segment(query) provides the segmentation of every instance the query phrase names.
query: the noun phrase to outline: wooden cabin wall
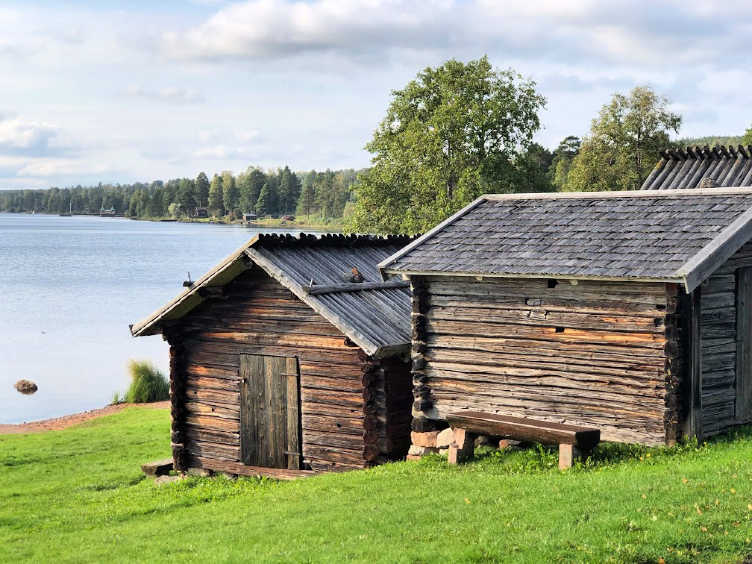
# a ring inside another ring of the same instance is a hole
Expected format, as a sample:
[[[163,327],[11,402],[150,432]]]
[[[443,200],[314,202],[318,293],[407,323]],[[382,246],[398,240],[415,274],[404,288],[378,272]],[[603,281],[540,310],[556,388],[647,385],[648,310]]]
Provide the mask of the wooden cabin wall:
[[[346,343],[344,335],[285,288],[255,267],[227,285],[224,298],[207,301],[166,332],[176,356],[173,362],[172,385],[183,396],[177,407],[177,437],[184,439],[186,465],[241,473],[240,434],[240,393],[239,358],[241,354],[253,354],[298,357],[301,383],[302,445],[304,462],[317,471],[361,468],[387,455],[387,407],[383,395],[384,378],[380,364],[367,358],[359,348]]]
[[[385,374],[386,418],[386,435],[388,439],[387,457],[393,460],[404,458],[407,454],[410,446],[411,417],[411,408],[413,401],[413,395],[410,363],[401,357],[392,357],[381,360],[381,364]]]
[[[736,368],[737,360],[737,269],[752,266],[752,243],[747,243],[700,286],[701,295],[700,302],[700,321],[702,368],[702,432],[706,437],[723,431],[737,423],[735,409],[737,390]]]
[[[660,444],[675,440],[678,417],[678,374],[682,369],[677,310],[677,285],[657,283],[625,283],[580,281],[576,286],[565,280],[485,278],[481,281],[466,277],[413,277],[413,379],[414,383],[413,430],[421,432],[443,427],[445,414],[456,410],[471,409],[598,427],[604,440]]]

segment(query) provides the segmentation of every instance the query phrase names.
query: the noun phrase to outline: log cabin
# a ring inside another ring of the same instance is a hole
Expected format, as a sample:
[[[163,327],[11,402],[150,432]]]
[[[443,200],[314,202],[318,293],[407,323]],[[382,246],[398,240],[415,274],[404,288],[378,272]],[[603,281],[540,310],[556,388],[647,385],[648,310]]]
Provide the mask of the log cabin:
[[[258,235],[194,283],[171,302],[131,328],[132,336],[162,334],[170,348],[170,389],[173,457],[176,470],[196,468],[245,475],[297,476],[307,471],[354,470],[405,456],[409,446],[412,393],[409,359],[410,341],[410,286],[404,281],[383,282],[376,265],[411,240],[404,237]]]
[[[412,291],[412,371],[414,391],[412,456],[435,451],[435,434],[447,427],[446,417],[466,410],[600,429],[602,440],[661,445],[689,436],[706,437],[752,420],[752,193],[749,187],[619,192],[484,195],[380,264],[384,279],[409,279]]]

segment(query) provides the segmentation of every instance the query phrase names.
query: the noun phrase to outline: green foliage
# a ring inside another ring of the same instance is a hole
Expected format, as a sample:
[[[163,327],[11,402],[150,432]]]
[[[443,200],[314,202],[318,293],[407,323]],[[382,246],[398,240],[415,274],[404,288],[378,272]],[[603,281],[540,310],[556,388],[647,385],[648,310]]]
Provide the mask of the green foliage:
[[[210,186],[210,183],[207,176],[204,172],[200,172],[197,177],[195,182],[197,203],[199,207],[207,206]]]
[[[168,208],[167,212],[170,217],[175,218],[179,218],[182,214],[181,209],[181,205],[176,202],[172,202],[168,207]]]
[[[752,552],[752,431],[748,428],[703,445],[690,443],[666,450],[604,443],[595,450],[595,460],[562,473],[555,468],[556,452],[542,447],[498,452],[480,449],[474,461],[452,468],[438,455],[416,462],[387,464],[370,470],[331,474],[289,483],[255,479],[191,478],[159,487],[141,474],[140,463],[170,456],[169,411],[130,406],[119,413],[60,432],[0,436],[0,543],[3,562],[82,561],[170,561],[425,562],[740,562]]]
[[[192,210],[197,206],[196,187],[194,181],[188,178],[184,178],[179,181],[178,196],[178,202],[184,213],[188,214],[192,213]]]
[[[564,189],[570,191],[632,190],[639,188],[654,166],[660,150],[669,145],[669,133],[678,132],[682,117],[668,110],[668,100],[647,87],[635,87],[628,96],[616,93],[609,104],[603,106],[597,118],[593,120],[590,133],[583,141],[579,153],[573,160]]]
[[[230,171],[224,171],[222,174],[222,184],[223,204],[227,214],[232,214],[239,206],[239,191],[237,187],[235,178]]]
[[[266,176],[262,170],[257,167],[249,167],[245,173],[241,173],[238,177],[238,185],[240,196],[239,200],[240,208],[242,213],[247,213],[254,212],[257,201],[262,188],[266,180]]]
[[[512,70],[494,70],[486,56],[466,63],[451,59],[438,68],[426,68],[403,88],[392,92],[392,99],[385,116],[366,147],[372,154],[373,167],[360,175],[356,188],[356,205],[350,226],[350,230],[388,233],[416,233],[428,229],[485,191],[516,191],[514,161],[530,143],[534,133],[540,126],[538,113],[546,101],[536,92],[534,83],[526,80]]]
[[[536,143],[532,143],[525,151],[514,159],[514,170],[512,178],[512,182],[514,186],[514,191],[524,193],[547,192],[553,191],[554,187],[550,179],[549,170],[552,165],[554,154],[547,149]]]
[[[573,159],[580,153],[581,141],[578,137],[570,135],[560,142],[559,146],[554,150],[552,162],[548,172],[550,181],[555,190],[561,191],[567,183],[569,173]]]
[[[223,194],[223,181],[221,176],[215,174],[210,184],[208,204],[209,210],[216,215],[224,215],[225,212]]]
[[[287,165],[279,172],[278,207],[278,212],[282,215],[294,213],[301,191],[301,185],[297,175],[290,170]]]
[[[747,145],[752,143],[752,128],[748,128],[744,135],[732,136],[711,136],[687,138],[682,138],[670,143],[675,147],[698,146],[702,147],[706,146],[711,147],[722,145],[726,146],[731,145],[736,146],[740,144]]]
[[[277,200],[277,193],[276,182],[271,181],[267,181],[263,186],[255,207],[256,214],[259,216],[263,216],[271,214],[276,210]]]
[[[126,403],[146,403],[159,401],[163,401],[169,399],[169,383],[166,377],[149,362],[137,361],[129,361],[128,369],[131,377],[131,384],[123,399]]]
[[[316,199],[315,181],[316,177],[316,171],[312,171],[305,176],[303,183],[301,194],[298,201],[297,212],[298,215],[304,215],[308,218],[315,211]]]
[[[65,189],[0,191],[0,211],[20,212],[31,211],[54,213],[67,212],[70,204],[74,213],[98,213],[101,208],[114,207],[117,213],[136,218],[190,217],[195,207],[208,207],[213,215],[235,217],[242,213],[255,211],[262,186],[269,184],[263,212],[273,217],[295,214],[301,201],[308,210],[304,215],[321,219],[326,223],[341,219],[345,206],[350,200],[350,187],[358,174],[352,169],[321,173],[314,171],[300,175],[287,167],[266,172],[257,167],[250,167],[235,177],[228,170],[209,181],[205,173],[199,173],[195,180],[186,178],[154,182],[149,185],[137,183],[132,185],[100,186],[93,188],[78,187]],[[307,202],[301,195],[303,179],[308,182]]]

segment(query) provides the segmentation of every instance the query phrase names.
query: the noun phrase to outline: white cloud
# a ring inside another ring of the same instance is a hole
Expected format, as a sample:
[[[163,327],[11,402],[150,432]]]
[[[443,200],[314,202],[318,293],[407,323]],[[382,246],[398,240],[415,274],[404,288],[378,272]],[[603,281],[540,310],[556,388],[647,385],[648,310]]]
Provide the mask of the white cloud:
[[[543,56],[558,60],[586,56],[599,61],[626,61],[652,66],[673,62],[720,61],[745,54],[747,32],[752,22],[752,5],[739,3],[732,19],[724,6],[709,10],[707,3],[699,0],[670,1],[658,6],[651,0],[578,1],[500,2],[489,0],[432,0],[417,2],[402,0],[320,0],[286,2],[282,0],[252,0],[223,6],[201,24],[179,31],[170,31],[164,34],[163,48],[169,56],[179,59],[246,59],[263,61],[322,52],[336,53],[345,58],[367,57],[383,60],[395,51],[444,51],[461,56],[463,52],[501,51],[510,56]]]
[[[262,138],[260,132],[255,129],[236,131],[215,130],[205,130],[199,133],[199,139],[202,146],[192,152],[193,157],[199,159],[226,160],[248,159],[258,155],[260,151]]]
[[[43,155],[48,153],[53,149],[52,144],[58,133],[58,127],[45,122],[25,120],[19,117],[6,117],[0,116],[0,151],[10,154]]]
[[[88,176],[106,173],[112,171],[113,167],[109,163],[82,161],[84,160],[61,158],[45,158],[31,161],[21,166],[16,173],[18,177],[63,177]]]
[[[190,89],[171,87],[152,89],[136,85],[128,88],[127,91],[131,95],[148,99],[175,104],[191,104],[202,103],[206,100],[200,93],[194,90]]]
[[[670,98],[686,118],[682,135],[741,133],[752,120],[745,95],[752,87],[747,44],[752,28],[752,4],[747,0],[730,0],[722,6],[699,0],[534,0],[528,3],[493,0],[257,0],[248,1],[196,0],[162,5],[157,11],[142,4],[82,3],[41,6],[17,0],[0,4],[0,73],[4,76],[2,105],[17,112],[0,118],[0,187],[53,185],[191,176],[202,170],[244,169],[249,163],[272,167],[287,163],[299,169],[368,165],[369,157],[363,148],[387,108],[390,90],[403,87],[422,67],[439,65],[448,58],[475,59],[486,52],[495,67],[511,67],[536,80],[549,105],[541,116],[544,128],[535,139],[552,148],[568,133],[585,134],[593,117],[614,91],[627,91],[636,84],[649,84]]]
[[[259,0],[231,5],[218,11],[203,24],[183,32],[165,33],[164,44],[168,54],[178,58],[204,58],[208,59],[226,57],[252,58],[273,57],[306,52],[331,50],[362,51],[383,41],[385,30],[389,31],[391,45],[400,37],[402,46],[442,44],[446,40],[436,37],[429,27],[450,15],[451,2],[437,1],[406,3],[395,0],[365,0],[346,2],[331,0],[286,3],[281,0]]]

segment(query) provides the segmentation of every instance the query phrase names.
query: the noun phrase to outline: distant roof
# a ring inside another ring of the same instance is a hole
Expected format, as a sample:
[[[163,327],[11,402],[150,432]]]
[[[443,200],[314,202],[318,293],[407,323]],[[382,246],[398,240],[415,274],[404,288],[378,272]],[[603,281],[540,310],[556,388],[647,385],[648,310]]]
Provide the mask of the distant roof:
[[[378,263],[397,251],[413,239],[399,236],[389,237],[329,235],[318,236],[303,234],[299,236],[260,234],[241,247],[168,304],[131,328],[133,336],[159,334],[164,322],[181,318],[204,301],[207,287],[223,286],[248,269],[251,263],[255,264],[329,321],[369,355],[380,356],[394,349],[401,349],[410,343],[410,319],[411,305],[409,288],[404,284],[384,283],[378,270]],[[343,277],[356,266],[364,279],[356,291]]]
[[[384,274],[474,275],[512,277],[546,277],[618,280],[652,280],[682,282],[690,292],[752,236],[752,189],[715,189],[704,190],[488,195],[483,196],[379,265]]]
[[[743,187],[752,186],[752,146],[745,147],[740,144],[737,148],[731,146],[701,147],[690,147],[665,150],[661,152],[661,158],[642,186],[642,190],[655,190],[721,187]]]

